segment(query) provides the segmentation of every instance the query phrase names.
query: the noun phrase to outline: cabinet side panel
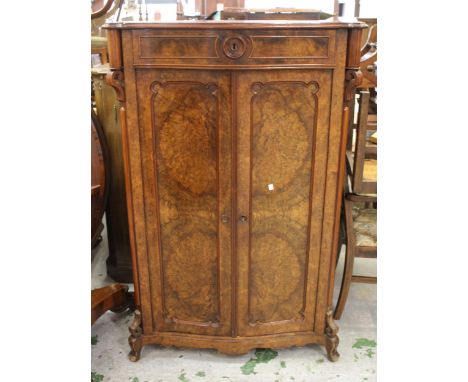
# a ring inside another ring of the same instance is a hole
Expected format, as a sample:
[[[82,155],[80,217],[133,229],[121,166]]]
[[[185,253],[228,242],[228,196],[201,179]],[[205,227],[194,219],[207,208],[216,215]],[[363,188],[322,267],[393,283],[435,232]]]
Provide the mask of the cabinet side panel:
[[[343,184],[338,178],[339,174],[344,175],[340,170],[340,152],[342,133],[343,98],[344,90],[346,50],[347,30],[340,30],[337,34],[337,65],[334,70],[333,77],[331,105],[330,112],[330,129],[328,139],[328,147],[324,209],[322,225],[321,258],[319,276],[319,282],[317,292],[317,304],[315,329],[316,333],[323,333],[325,329],[325,321],[326,313],[329,308],[328,294],[332,292],[334,285],[333,286],[335,264],[331,260],[336,259],[336,255],[332,253],[332,249],[337,247],[332,242],[338,238],[334,234],[336,224],[339,224],[339,208],[341,204],[341,197],[343,190],[337,187]]]
[[[125,85],[125,108],[121,108],[122,138],[128,219],[129,225],[129,235],[132,258],[133,277],[135,286],[135,303],[141,308],[143,332],[147,334],[152,332],[153,326],[153,320],[151,306],[148,302],[150,298],[150,282],[147,251],[146,224],[144,217],[144,194],[142,178],[144,170],[142,152],[145,148],[140,146],[140,141],[142,130],[139,122],[138,101],[135,71],[132,66],[132,31],[123,31],[122,35]]]

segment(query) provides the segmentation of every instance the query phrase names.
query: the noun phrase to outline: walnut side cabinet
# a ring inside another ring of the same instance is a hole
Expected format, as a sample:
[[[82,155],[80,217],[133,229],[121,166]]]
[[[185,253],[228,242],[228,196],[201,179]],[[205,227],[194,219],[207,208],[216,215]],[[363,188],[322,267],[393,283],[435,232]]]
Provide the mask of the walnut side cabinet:
[[[200,21],[157,23],[116,23],[107,25],[111,72],[107,81],[117,90],[122,124],[127,203],[137,311],[130,327],[130,360],[139,360],[142,346],[153,343],[180,347],[213,348],[227,354],[242,354],[254,348],[275,348],[319,343],[325,345],[329,360],[337,361],[338,329],[332,318],[332,298],[343,176],[349,105],[359,74],[361,32],[365,24],[330,19],[326,21]]]

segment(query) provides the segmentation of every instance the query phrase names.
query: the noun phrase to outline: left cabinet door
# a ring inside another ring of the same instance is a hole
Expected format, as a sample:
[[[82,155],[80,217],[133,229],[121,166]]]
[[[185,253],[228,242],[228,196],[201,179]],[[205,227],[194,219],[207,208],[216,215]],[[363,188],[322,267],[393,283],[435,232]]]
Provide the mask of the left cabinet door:
[[[164,70],[142,69],[136,71],[137,98],[142,162],[146,235],[148,252],[150,301],[152,308],[153,330],[160,332],[174,332],[223,336],[231,334],[231,324],[232,166],[231,91],[229,72],[191,70]]]

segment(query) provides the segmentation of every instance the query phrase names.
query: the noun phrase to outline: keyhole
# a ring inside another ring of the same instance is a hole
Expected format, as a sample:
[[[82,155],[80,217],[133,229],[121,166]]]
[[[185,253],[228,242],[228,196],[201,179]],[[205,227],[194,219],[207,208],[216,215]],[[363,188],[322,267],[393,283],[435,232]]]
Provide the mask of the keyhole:
[[[224,52],[229,58],[234,59],[241,57],[244,53],[246,47],[245,43],[241,38],[237,37],[228,37],[223,44],[223,48]]]

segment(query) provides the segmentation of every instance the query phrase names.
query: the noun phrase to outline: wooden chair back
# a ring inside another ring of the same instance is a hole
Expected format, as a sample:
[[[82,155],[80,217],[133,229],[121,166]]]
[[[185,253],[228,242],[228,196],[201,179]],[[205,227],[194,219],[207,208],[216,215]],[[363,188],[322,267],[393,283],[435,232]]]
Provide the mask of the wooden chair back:
[[[355,194],[377,194],[377,138],[373,139],[372,135],[377,132],[377,106],[376,102],[377,74],[377,24],[376,19],[372,19],[361,50],[360,70],[363,76],[362,81],[356,92],[358,111],[357,116],[357,123],[351,118],[348,134],[347,157],[347,167],[348,173],[351,179],[351,192]],[[354,115],[354,104],[351,114]]]
[[[377,131],[377,123],[375,117],[370,118],[369,112],[370,94],[369,90],[361,90],[359,93],[359,103],[358,120],[355,130],[355,140],[354,151],[347,150],[347,160],[348,172],[351,178],[351,192],[355,194],[377,194],[377,145],[369,140],[370,135]]]

